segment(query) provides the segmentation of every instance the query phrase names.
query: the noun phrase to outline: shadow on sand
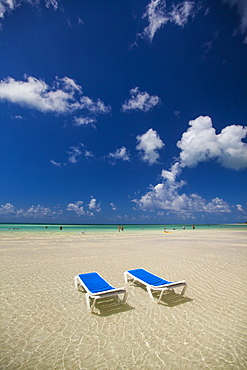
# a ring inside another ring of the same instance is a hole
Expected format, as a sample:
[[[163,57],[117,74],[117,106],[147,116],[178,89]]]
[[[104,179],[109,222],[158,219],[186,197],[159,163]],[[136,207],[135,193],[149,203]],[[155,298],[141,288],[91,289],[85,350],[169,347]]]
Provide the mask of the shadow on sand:
[[[182,295],[175,292],[176,291],[169,290],[171,291],[167,291],[163,296],[160,302],[158,303],[163,305],[165,306],[172,307],[173,307],[186,303],[193,301],[193,299]],[[157,300],[159,296],[160,295],[158,295]]]
[[[93,314],[96,314],[100,316],[108,316],[118,314],[120,313],[129,311],[135,309],[127,303],[124,304],[120,302],[119,301],[116,297],[110,297],[98,301],[95,306],[97,312],[93,312]]]
[[[114,296],[113,297],[103,298],[99,300],[96,302],[94,311],[91,313],[100,316],[108,316],[113,315],[124,312],[129,311],[135,309],[127,303],[124,304],[120,302],[121,301]],[[79,289],[80,293],[85,294],[85,292]]]
[[[193,301],[193,299],[185,296],[180,295],[182,294],[177,293],[173,290],[166,290],[168,291],[164,292],[163,296],[160,302],[157,302],[156,300],[158,300],[160,295],[160,292],[154,292],[153,295],[155,300],[157,303],[168,307],[173,307],[186,303]],[[140,288],[147,293],[147,291],[145,287],[137,282],[135,282],[134,286]],[[148,295],[147,294],[148,299],[150,299]]]

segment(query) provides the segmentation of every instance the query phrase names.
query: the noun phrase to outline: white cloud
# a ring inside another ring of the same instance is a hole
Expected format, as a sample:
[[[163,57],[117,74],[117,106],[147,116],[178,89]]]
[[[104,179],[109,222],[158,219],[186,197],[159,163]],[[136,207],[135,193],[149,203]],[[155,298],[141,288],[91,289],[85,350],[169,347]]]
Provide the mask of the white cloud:
[[[212,201],[208,203],[204,206],[204,210],[207,212],[220,213],[231,213],[231,211],[228,204],[223,200],[218,197],[217,197],[213,199],[212,200]]]
[[[53,161],[55,160],[50,160],[50,164],[51,163],[57,167],[61,167],[62,165],[63,164]]]
[[[90,211],[96,212],[100,212],[101,211],[100,204],[99,202],[97,205],[97,201],[96,198],[93,197],[92,196],[88,206]]]
[[[153,38],[158,29],[162,27],[167,23],[169,22],[169,17],[166,10],[166,2],[163,0],[151,0],[151,1],[147,6],[146,11],[143,15],[143,18],[147,18],[149,23],[147,27],[146,27],[141,35],[142,36],[148,38],[151,42]]]
[[[0,18],[3,18],[5,13],[8,12],[13,11],[15,7],[17,7],[20,3],[20,1],[14,0],[1,0],[0,3]]]
[[[12,118],[10,119],[19,120],[23,120],[23,117],[19,115],[15,115],[10,117]]]
[[[99,114],[103,114],[108,113],[111,111],[111,107],[109,106],[107,106],[99,99],[95,102],[90,98],[86,96],[82,96],[80,100],[80,108],[82,109],[86,109],[92,113],[96,115]]]
[[[118,149],[113,153],[109,153],[108,156],[111,160],[116,160],[120,159],[124,161],[130,161],[130,157],[128,152],[126,148],[126,146],[125,148],[124,146],[119,149]],[[113,163],[115,163],[114,161]]]
[[[97,127],[93,124],[96,122],[96,119],[91,117],[84,117],[80,116],[82,117],[74,117],[74,125],[77,126],[91,126],[95,128]]]
[[[116,211],[117,209],[116,205],[114,203],[110,203],[110,205],[112,208],[112,210]]]
[[[196,212],[217,213],[215,214],[227,213],[231,212],[229,205],[223,200],[217,197],[208,202],[200,196],[196,194],[187,195],[184,193],[180,193],[180,189],[186,184],[183,180],[177,182],[176,177],[179,172],[178,169],[179,165],[175,164],[175,166],[172,166],[171,171],[162,171],[163,182],[158,184],[155,186],[150,185],[150,191],[149,191],[139,199],[131,200],[136,204],[136,208],[145,211],[156,211],[165,210],[171,212],[176,213],[181,217],[188,215],[191,217],[191,213]],[[171,172],[170,175],[167,173]]]
[[[83,201],[78,201],[74,203],[69,203],[67,206],[66,210],[68,211],[72,211],[76,213],[78,217],[79,216],[84,215],[87,213],[84,210],[83,205],[82,207]]]
[[[5,204],[0,206],[0,214],[15,214],[16,212],[16,208],[10,203],[5,203]]]
[[[147,131],[147,132],[142,135],[139,135],[135,138],[137,138],[138,144],[136,147],[137,150],[141,152],[141,157],[142,161],[147,162],[151,165],[157,163],[158,160],[160,156],[157,150],[161,149],[165,144],[162,141],[159,136],[157,132],[151,128]]]
[[[122,105],[122,111],[124,112],[132,110],[140,110],[146,112],[150,110],[157,105],[160,101],[160,100],[158,96],[152,96],[150,95],[146,92],[141,92],[138,87],[136,87],[130,90],[130,92],[131,98]]]
[[[247,131],[247,127],[236,125],[227,126],[217,135],[215,130],[212,125],[212,121],[210,117],[204,116],[206,117],[201,116],[189,122],[190,127],[182,136],[181,140],[177,142],[177,146],[181,149],[180,155],[181,167],[194,167],[200,162],[206,161],[214,158],[217,161],[224,167],[239,170],[243,169],[247,167],[247,145],[241,140],[246,137]]]
[[[185,1],[176,5],[172,4],[172,11],[169,13],[170,17],[170,22],[174,23],[178,26],[184,27],[187,23],[190,16],[193,17],[195,16],[195,10],[196,2],[192,1]]]
[[[62,210],[54,211],[48,207],[42,206],[44,205],[39,205],[35,206],[33,205],[26,210],[22,209],[16,209],[16,207],[10,203],[5,203],[4,205],[0,205],[0,214],[9,215],[16,217],[20,216],[25,217],[37,218],[40,217],[54,217],[62,214],[63,212]]]
[[[47,112],[64,113],[78,109],[80,105],[76,100],[74,96],[76,88],[74,87],[74,83],[70,83],[66,78],[56,81],[56,88],[55,86],[51,88],[43,81],[30,76],[24,81],[17,81],[10,77],[4,80],[0,81],[0,99],[9,101],[9,102],[36,109],[42,112]]]
[[[194,17],[200,7],[200,2],[198,3],[194,1],[184,1],[176,5],[172,4],[172,8],[169,12],[166,7],[166,0],[152,0],[147,6],[146,11],[143,15],[143,18],[146,18],[148,21],[148,25],[141,34],[136,35],[139,37],[146,38],[150,41],[152,41],[154,37],[156,32],[162,27],[169,22],[181,27],[183,27],[187,24],[189,17]]]
[[[171,184],[176,182],[176,180],[177,176],[181,174],[181,166],[179,162],[176,162],[176,163],[172,165],[170,170],[162,170],[161,177],[169,183]],[[183,184],[180,185],[184,185],[184,182]]]
[[[78,158],[82,153],[82,151],[78,148],[80,147],[72,146],[70,147],[70,151],[66,152],[69,154],[68,161],[71,163],[76,163],[78,162]],[[81,144],[82,146],[84,145],[82,144]]]
[[[85,150],[84,154],[86,158],[94,158],[94,154],[92,152],[85,149]]]
[[[245,0],[221,0],[225,3],[227,3],[232,7],[236,7],[237,12],[240,17],[240,30],[243,35],[245,35],[245,37],[244,42],[247,43],[247,1]]]
[[[54,161],[55,160],[50,160],[50,163],[54,165],[55,166],[60,167],[65,166],[69,163],[70,163],[74,164],[78,162],[78,157],[84,154],[85,158],[94,158],[94,154],[86,149],[85,150],[85,146],[83,143],[79,143],[79,145],[75,146],[71,146],[67,152],[68,156],[68,160],[67,161],[63,163]]]
[[[242,205],[241,204],[237,204],[236,207],[238,211],[244,213],[245,215],[246,212]]]
[[[107,113],[111,110],[110,106],[105,106],[103,102],[99,99],[95,102],[87,96],[82,96],[82,88],[72,79],[68,77],[60,78],[62,79],[57,78],[51,87],[47,85],[45,81],[29,76],[23,81],[18,81],[10,77],[0,81],[0,100],[4,100],[16,104],[41,111],[42,113],[50,112],[58,114],[62,114],[71,113],[78,110],[86,109],[94,115]],[[78,119],[76,122],[78,124],[83,122]],[[77,93],[78,98],[75,97]]]
[[[77,201],[74,203],[69,203],[67,206],[66,210],[69,211],[75,212],[77,216],[81,216],[85,215],[90,216],[94,216],[94,213],[92,212],[101,212],[100,203],[97,203],[97,200],[93,197],[91,197],[91,199],[88,205],[89,210],[85,210],[83,206],[83,201]]]
[[[53,10],[57,10],[59,6],[59,1],[55,0],[45,0],[45,5],[47,8],[52,7],[55,9]]]
[[[150,190],[139,199],[132,200],[136,204],[136,208],[145,211],[169,211],[185,216],[194,212],[212,213],[216,214],[231,213],[230,205],[219,197],[215,197],[211,201],[207,201],[198,194],[189,194],[181,193],[181,189],[186,183],[184,180],[178,181],[177,178],[181,173],[184,167],[194,167],[200,162],[213,159],[219,162],[222,166],[237,170],[243,169],[247,167],[247,145],[241,141],[246,137],[247,131],[247,127],[234,125],[225,127],[217,136],[215,130],[212,126],[212,121],[210,117],[201,117],[189,122],[191,127],[183,134],[181,140],[176,144],[181,150],[180,155],[176,163],[171,166],[170,170],[162,170],[161,177],[163,181],[155,186],[150,185]],[[240,204],[235,207],[241,212],[243,208]]]
[[[62,211],[59,212],[53,211],[48,207],[44,207],[43,205],[39,205],[37,206],[31,206],[28,210],[24,212],[24,216],[30,216],[35,218],[43,216],[54,216],[58,214],[62,214]]]
[[[40,4],[40,0],[0,0],[0,18],[4,18],[5,13],[8,12],[8,13],[14,10],[18,7],[21,6],[22,3],[27,3],[33,6],[38,6],[36,5]],[[59,6],[59,1],[57,0],[45,0],[45,6],[48,8],[52,7],[55,10],[57,10]]]

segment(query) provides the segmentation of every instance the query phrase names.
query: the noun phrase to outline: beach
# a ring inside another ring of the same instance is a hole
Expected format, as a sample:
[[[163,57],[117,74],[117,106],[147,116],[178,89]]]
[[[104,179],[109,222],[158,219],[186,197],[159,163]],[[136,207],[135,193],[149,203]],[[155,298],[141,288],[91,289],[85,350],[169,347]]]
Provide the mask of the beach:
[[[21,232],[12,229],[1,233],[1,350],[0,365],[1,369],[170,369],[247,369],[247,289],[246,285],[247,271],[247,229],[178,229],[165,233],[161,230],[146,231],[141,229],[131,233],[126,226],[124,232],[113,231],[81,234],[76,232]],[[96,305],[100,312],[94,315],[86,308],[85,293],[74,288],[74,276],[81,273],[97,271],[114,287],[126,287],[128,294],[127,305],[122,305],[116,302],[103,302]],[[146,290],[140,286],[124,283],[123,271],[141,267],[169,281],[187,280],[188,288],[184,297],[174,292],[167,292],[159,304],[151,300]]]

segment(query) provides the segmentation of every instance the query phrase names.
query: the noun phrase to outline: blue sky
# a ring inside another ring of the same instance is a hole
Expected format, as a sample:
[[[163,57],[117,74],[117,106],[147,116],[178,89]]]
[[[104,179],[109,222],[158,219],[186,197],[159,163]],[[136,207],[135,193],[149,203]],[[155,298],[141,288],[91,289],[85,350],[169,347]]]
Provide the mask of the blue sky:
[[[0,222],[99,223],[219,223],[247,221],[247,143],[247,2],[243,0],[168,1],[160,0],[84,0],[80,1],[58,0],[0,0],[0,102],[1,144]]]

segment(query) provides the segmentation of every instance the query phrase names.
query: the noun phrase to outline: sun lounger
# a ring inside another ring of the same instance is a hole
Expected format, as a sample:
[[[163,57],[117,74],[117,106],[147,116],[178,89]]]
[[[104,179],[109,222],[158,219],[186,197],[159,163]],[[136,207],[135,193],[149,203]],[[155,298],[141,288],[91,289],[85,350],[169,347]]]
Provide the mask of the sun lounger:
[[[86,292],[86,300],[87,308],[93,312],[97,300],[100,299],[112,296],[117,296],[117,297],[121,303],[126,303],[128,292],[123,288],[114,288],[96,272],[80,274],[74,277],[75,288],[79,289],[81,286]],[[123,298],[121,301],[118,297],[119,294],[123,294]]]
[[[170,282],[163,279],[143,269],[132,269],[134,270],[129,270],[125,272],[124,273],[125,282],[128,283],[128,280],[133,280],[133,282],[137,281],[145,286],[151,299],[155,300],[152,292],[155,292],[160,291],[160,295],[158,299],[158,302],[160,302],[165,291],[169,290],[173,290],[175,288],[183,287],[181,294],[182,296],[184,295],[187,288],[187,285],[185,281]]]

